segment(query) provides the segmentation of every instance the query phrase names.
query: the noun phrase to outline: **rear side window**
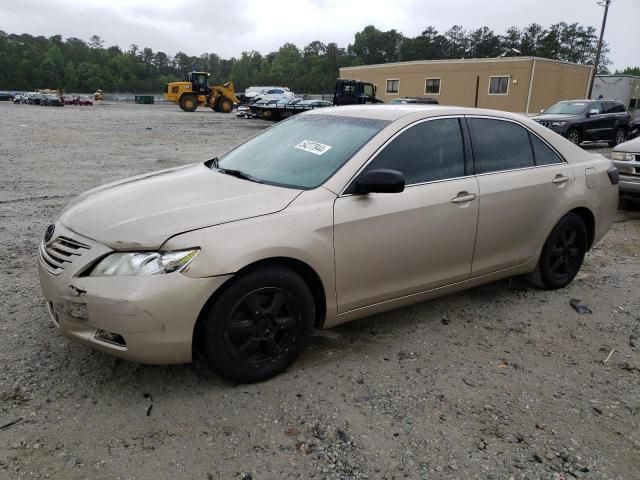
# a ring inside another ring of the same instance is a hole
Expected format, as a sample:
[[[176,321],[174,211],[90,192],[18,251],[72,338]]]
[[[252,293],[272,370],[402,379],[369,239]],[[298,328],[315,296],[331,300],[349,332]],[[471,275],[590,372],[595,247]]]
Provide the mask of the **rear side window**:
[[[420,123],[403,132],[389,143],[372,161],[366,168],[365,171],[381,168],[394,169],[402,172],[408,185],[465,176],[465,167],[463,143],[459,119],[447,119],[433,120]]]
[[[562,163],[562,159],[546,144],[535,135],[529,132],[531,143],[533,150],[535,164],[536,166],[547,165]]]
[[[623,104],[619,103],[614,103],[613,109],[613,113],[626,113],[626,110]]]
[[[534,160],[528,131],[515,123],[495,119],[475,118],[468,118],[468,123],[470,130],[477,174],[530,167],[534,166]]]

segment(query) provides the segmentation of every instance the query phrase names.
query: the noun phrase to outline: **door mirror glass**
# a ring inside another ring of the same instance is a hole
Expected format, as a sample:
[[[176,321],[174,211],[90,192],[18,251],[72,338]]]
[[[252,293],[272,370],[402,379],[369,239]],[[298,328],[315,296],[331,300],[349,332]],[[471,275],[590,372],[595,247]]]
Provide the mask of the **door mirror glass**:
[[[595,109],[591,109],[590,111],[589,109],[588,116],[597,115],[600,113],[599,110]]]
[[[405,180],[403,174],[397,170],[387,169],[375,169],[362,173],[355,182],[355,193],[359,194],[378,193],[398,193],[403,191],[405,187]]]

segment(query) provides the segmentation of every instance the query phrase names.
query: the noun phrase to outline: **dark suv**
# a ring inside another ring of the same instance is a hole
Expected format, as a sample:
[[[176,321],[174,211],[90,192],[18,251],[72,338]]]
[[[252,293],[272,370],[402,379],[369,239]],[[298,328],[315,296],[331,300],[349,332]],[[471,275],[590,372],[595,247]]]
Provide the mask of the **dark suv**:
[[[544,126],[564,136],[573,143],[577,145],[584,141],[599,141],[606,140],[612,146],[618,145],[626,140],[630,125],[631,117],[625,106],[621,102],[613,100],[572,100],[558,102],[532,119]]]

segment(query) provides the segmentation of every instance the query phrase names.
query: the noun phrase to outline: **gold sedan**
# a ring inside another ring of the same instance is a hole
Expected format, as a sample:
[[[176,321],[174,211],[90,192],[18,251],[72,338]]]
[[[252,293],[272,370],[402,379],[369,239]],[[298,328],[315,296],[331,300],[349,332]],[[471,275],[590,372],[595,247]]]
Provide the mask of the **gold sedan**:
[[[154,364],[191,362],[193,352],[198,350],[217,373],[236,382],[257,382],[282,372],[296,360],[314,328],[328,328],[347,321],[429,299],[510,276],[525,275],[539,288],[558,289],[573,281],[587,251],[603,237],[611,225],[618,201],[617,170],[601,156],[586,153],[560,136],[522,116],[497,111],[434,106],[380,105],[339,107],[312,111],[281,122],[217,159],[120,181],[91,190],[72,202],[47,231],[39,252],[40,281],[52,319],[65,336],[122,358]]]

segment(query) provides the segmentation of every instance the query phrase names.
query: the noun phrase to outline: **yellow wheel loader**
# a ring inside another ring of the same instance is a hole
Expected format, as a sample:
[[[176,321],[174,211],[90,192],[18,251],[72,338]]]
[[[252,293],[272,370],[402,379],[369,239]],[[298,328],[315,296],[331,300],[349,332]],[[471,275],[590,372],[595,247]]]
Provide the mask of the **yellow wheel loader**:
[[[164,97],[168,101],[178,104],[183,111],[192,112],[196,110],[198,106],[210,107],[215,111],[225,113],[229,113],[233,110],[233,105],[240,103],[234,92],[234,87],[231,81],[222,85],[209,85],[209,74],[205,72],[192,72],[188,74],[187,81],[179,82],[174,82],[167,84]]]

